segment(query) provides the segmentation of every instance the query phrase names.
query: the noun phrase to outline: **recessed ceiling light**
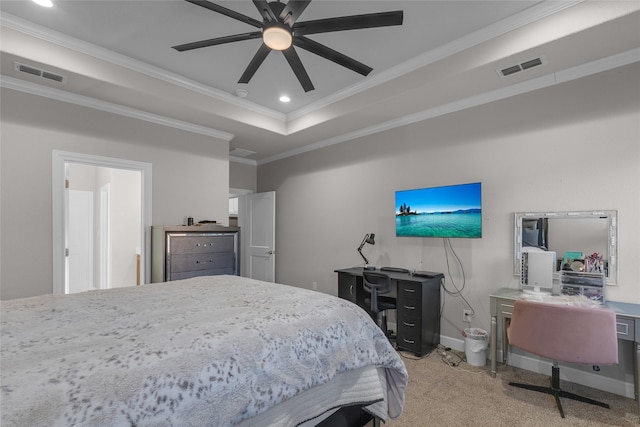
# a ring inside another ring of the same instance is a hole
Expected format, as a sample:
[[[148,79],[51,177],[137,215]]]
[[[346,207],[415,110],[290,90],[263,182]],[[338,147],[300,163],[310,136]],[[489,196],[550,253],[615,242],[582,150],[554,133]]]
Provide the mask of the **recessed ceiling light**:
[[[49,8],[53,6],[53,4],[51,0],[31,0],[35,3],[41,6]]]
[[[284,103],[286,103],[290,102],[290,98],[288,96],[284,95],[283,95],[281,96],[280,96],[279,100]]]

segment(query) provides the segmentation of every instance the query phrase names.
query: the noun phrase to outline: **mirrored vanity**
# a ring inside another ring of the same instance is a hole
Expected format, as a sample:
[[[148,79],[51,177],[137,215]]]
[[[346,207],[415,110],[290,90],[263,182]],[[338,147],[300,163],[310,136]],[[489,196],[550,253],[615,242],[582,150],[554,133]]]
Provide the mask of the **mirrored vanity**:
[[[597,211],[545,212],[516,212],[514,224],[514,252],[513,259],[514,275],[522,277],[523,258],[525,253],[540,251],[544,253],[555,252],[556,257],[553,269],[553,284],[562,283],[563,275],[577,277],[601,274],[602,288],[608,285],[618,285],[618,212],[614,210]],[[511,316],[515,300],[523,297],[524,293],[523,289],[501,288],[490,295],[491,330],[490,341],[491,376],[496,377],[497,361],[504,361],[508,351],[508,341],[505,329]],[[640,412],[640,304],[602,300],[602,306],[616,312],[616,328],[619,341],[632,341],[633,355],[633,394]]]
[[[616,284],[618,276],[617,253],[617,211],[612,210],[596,211],[534,212],[516,212],[514,226],[514,275],[522,276],[523,253],[533,251],[556,252],[556,263],[554,269],[554,282],[559,282],[563,274],[568,277],[583,277],[588,282],[589,277],[601,274],[603,282],[609,285]]]

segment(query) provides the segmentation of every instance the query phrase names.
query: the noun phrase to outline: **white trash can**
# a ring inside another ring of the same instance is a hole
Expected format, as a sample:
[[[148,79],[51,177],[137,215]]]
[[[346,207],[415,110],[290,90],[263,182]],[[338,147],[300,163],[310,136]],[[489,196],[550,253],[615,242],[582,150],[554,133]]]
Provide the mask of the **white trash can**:
[[[485,330],[478,328],[465,328],[462,334],[465,338],[465,351],[467,363],[474,366],[485,366],[487,358],[486,355],[486,350],[488,346],[488,336]]]

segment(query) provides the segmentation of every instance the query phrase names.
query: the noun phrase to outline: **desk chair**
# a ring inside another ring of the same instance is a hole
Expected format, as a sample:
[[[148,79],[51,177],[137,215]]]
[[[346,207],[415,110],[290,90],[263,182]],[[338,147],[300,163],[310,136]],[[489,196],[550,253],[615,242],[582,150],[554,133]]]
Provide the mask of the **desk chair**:
[[[391,335],[387,327],[386,310],[391,310],[396,308],[396,304],[385,300],[381,300],[379,296],[390,293],[392,289],[392,285],[390,277],[385,273],[370,271],[363,271],[363,287],[365,291],[371,293],[371,298],[365,299],[365,302],[370,304],[370,310],[378,325],[383,331],[388,338]]]
[[[618,348],[615,313],[607,309],[596,307],[575,306],[557,303],[542,303],[522,299],[515,302],[511,320],[507,333],[510,345],[553,361],[551,387],[546,387],[510,382],[510,385],[553,395],[561,415],[564,419],[564,412],[559,398],[563,397],[608,408],[608,404],[564,391],[560,388],[558,361],[590,365],[618,364]]]

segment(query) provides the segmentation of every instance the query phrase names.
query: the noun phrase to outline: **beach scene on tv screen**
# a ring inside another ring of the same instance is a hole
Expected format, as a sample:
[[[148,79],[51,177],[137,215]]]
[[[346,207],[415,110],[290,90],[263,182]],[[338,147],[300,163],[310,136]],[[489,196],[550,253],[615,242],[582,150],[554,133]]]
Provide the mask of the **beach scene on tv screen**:
[[[481,183],[466,184],[398,191],[396,191],[396,236],[417,237],[472,238],[478,238],[482,236]]]

